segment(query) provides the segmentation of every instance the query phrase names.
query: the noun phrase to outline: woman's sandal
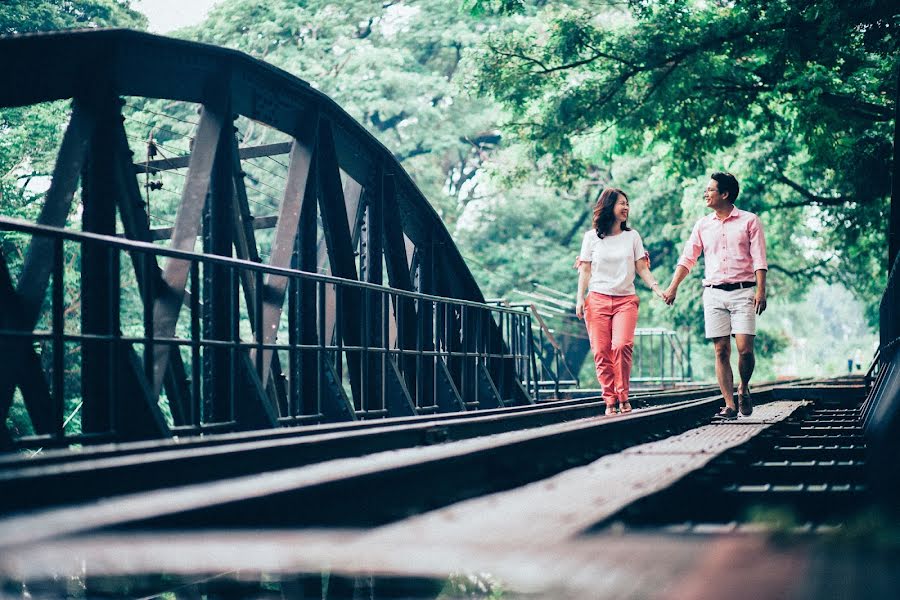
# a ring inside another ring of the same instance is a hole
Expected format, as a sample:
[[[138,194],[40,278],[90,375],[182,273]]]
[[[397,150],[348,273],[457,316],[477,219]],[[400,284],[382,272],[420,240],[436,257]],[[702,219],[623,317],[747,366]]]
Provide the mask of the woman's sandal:
[[[604,416],[612,416],[616,414],[617,410],[617,406],[614,404],[610,404],[606,405]]]
[[[624,413],[628,413],[632,412],[632,407],[629,401],[625,401],[625,402],[620,403],[620,412],[624,414]]]

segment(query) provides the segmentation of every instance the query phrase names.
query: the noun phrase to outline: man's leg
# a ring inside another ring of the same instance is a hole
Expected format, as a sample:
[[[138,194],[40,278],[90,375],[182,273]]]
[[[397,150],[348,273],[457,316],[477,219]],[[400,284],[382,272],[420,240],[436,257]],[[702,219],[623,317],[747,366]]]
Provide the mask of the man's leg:
[[[733,377],[733,373],[730,362],[731,346],[729,336],[713,338],[716,361],[715,367],[717,379],[719,386],[725,401],[726,407],[736,410],[736,406],[733,393],[734,388]]]
[[[743,393],[749,391],[749,383],[755,367],[754,342],[755,336],[746,334],[736,334],[735,337],[737,351],[739,355],[738,362],[738,366],[740,381],[738,392]]]
[[[753,411],[753,407],[752,400],[749,393],[749,383],[755,366],[754,343],[755,335],[745,334],[736,334],[735,336],[739,359],[738,364],[740,379],[738,402],[740,413],[745,416],[750,416]]]

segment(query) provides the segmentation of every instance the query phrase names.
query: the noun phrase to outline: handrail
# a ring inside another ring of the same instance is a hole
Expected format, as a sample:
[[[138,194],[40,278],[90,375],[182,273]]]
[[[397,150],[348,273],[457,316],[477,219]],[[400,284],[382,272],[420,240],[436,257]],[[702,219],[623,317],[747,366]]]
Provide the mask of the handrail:
[[[246,260],[161,247],[115,236],[75,231],[0,217],[0,231],[12,231],[50,240],[54,264],[49,306],[53,318],[39,324],[8,320],[0,326],[0,344],[9,352],[35,352],[52,357],[52,365],[38,368],[49,371],[49,388],[40,401],[27,406],[38,434],[3,444],[8,447],[50,446],[262,428],[377,417],[452,412],[512,406],[522,401],[515,393],[515,379],[529,392],[528,403],[537,401],[538,387],[531,365],[531,318],[527,311],[387,287],[355,280],[266,265]],[[90,247],[101,250],[108,264],[110,329],[67,328],[63,292],[69,275],[62,267],[66,243],[77,244],[82,258]],[[155,315],[146,296],[166,295],[163,280],[148,278],[143,290],[125,290],[122,272],[129,253],[138,271],[146,274],[161,256],[188,263],[191,285],[181,330],[161,335],[154,332]],[[83,395],[110,415],[109,424],[72,432],[60,418],[67,399],[64,356],[73,347],[82,357],[89,351],[110,357],[110,368],[91,371],[81,362],[84,375],[106,386],[107,394]],[[285,335],[265,341],[262,308],[252,310],[237,299],[242,274],[254,278],[253,305],[261,308],[266,291],[263,274],[286,278],[293,298],[311,301],[319,334],[313,341],[300,336],[298,328],[309,324],[294,307],[272,325]],[[324,334],[325,286],[333,287],[337,306],[352,293],[360,296],[362,330],[356,340],[342,337],[339,330],[329,342]],[[185,387],[165,397],[171,416],[165,419],[149,386],[159,369],[159,350],[185,356],[182,379]],[[199,329],[209,293],[230,299],[227,330],[220,334]],[[266,389],[265,357],[280,354],[289,370],[276,389]],[[415,303],[428,320],[403,318],[403,302]],[[217,405],[210,404],[212,377],[226,380]],[[143,301],[144,311],[120,312],[126,298]],[[214,267],[226,271],[221,284],[200,278]],[[220,353],[228,369],[219,373],[206,362]],[[343,370],[349,373],[350,397],[344,383]],[[369,335],[371,330],[384,332],[380,337]],[[499,337],[483,334],[494,329]],[[350,370],[359,364],[358,377]]]
[[[279,267],[237,258],[173,249],[149,243],[119,237],[36,224],[22,220],[0,216],[0,231],[13,231],[25,233],[48,235],[71,241],[101,242],[105,245],[127,251],[136,251],[149,252],[155,255],[245,269],[256,272],[284,276],[300,277],[325,283],[345,285],[409,298],[439,302],[451,302],[455,304],[510,314],[520,315],[528,313],[515,306],[507,306],[484,303],[455,298],[432,295],[374,284],[363,281],[338,277],[314,272]]]

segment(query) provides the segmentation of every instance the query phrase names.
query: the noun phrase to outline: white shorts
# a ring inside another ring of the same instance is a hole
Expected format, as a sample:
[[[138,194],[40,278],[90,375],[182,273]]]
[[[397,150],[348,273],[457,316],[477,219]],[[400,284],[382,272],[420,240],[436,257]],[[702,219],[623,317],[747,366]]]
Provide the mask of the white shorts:
[[[709,287],[704,287],[703,300],[705,323],[705,338],[715,338],[738,334],[756,335],[756,314],[754,306],[756,288],[752,287],[727,291]]]

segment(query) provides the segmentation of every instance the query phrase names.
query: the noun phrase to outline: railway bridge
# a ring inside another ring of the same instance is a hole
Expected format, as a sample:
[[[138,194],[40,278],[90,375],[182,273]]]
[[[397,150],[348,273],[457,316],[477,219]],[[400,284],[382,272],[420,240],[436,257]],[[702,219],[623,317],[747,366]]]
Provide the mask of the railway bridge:
[[[487,302],[438,215],[388,150],[330,99],[286,72],[234,51],[130,31],[104,30],[0,38],[8,85],[0,90],[2,108],[51,103],[67,113],[65,131],[42,203],[28,222],[0,215],[0,411],[7,425],[0,436],[0,593],[14,597],[100,596],[369,598],[506,597],[719,597],[729,595],[820,597],[825,594],[895,596],[897,585],[896,553],[841,553],[841,540],[896,530],[900,331],[895,217],[891,224],[891,276],[881,301],[881,347],[865,377],[780,382],[757,387],[755,414],[732,423],[709,423],[722,398],[713,386],[693,385],[636,394],[633,414],[601,419],[599,397],[561,392],[558,347],[541,343],[545,328],[531,306]],[[178,202],[156,202],[159,193],[173,194]],[[771,543],[773,533],[790,539],[780,547]]]

